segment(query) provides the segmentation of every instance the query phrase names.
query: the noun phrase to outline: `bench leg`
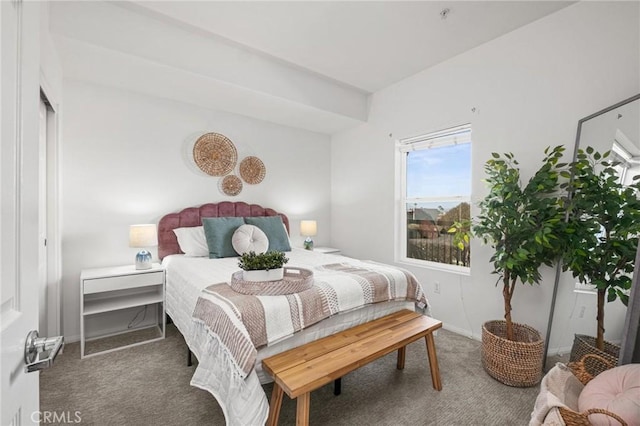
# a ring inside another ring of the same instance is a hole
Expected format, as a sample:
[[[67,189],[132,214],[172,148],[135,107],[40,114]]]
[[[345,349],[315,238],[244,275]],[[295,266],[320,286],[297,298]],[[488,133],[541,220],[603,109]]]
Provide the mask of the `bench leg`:
[[[310,393],[308,392],[299,396],[297,400],[296,426],[309,426],[310,397]]]
[[[339,378],[334,380],[334,395],[337,396],[341,394],[341,378]]]
[[[438,364],[436,353],[434,338],[432,333],[428,333],[425,337],[429,362],[430,366],[430,370],[432,378],[432,383],[435,390],[441,391],[442,387]]]
[[[269,414],[267,422],[267,426],[276,426],[278,422],[281,405],[283,397],[283,390],[278,384],[274,382],[271,400],[269,410]]]
[[[406,346],[405,346],[398,349],[397,358],[397,369],[400,370],[404,369],[405,363],[406,350]]]

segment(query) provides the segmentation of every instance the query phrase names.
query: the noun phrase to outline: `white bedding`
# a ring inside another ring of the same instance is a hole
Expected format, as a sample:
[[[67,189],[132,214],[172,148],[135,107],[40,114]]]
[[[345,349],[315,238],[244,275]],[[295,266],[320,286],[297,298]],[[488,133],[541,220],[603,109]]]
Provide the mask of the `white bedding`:
[[[259,349],[255,368],[245,380],[240,380],[234,374],[226,353],[215,340],[211,338],[201,325],[192,320],[192,314],[197,300],[203,289],[211,284],[228,281],[232,273],[238,270],[238,258],[211,259],[186,257],[182,255],[171,255],[162,260],[167,272],[167,288],[166,295],[167,311],[184,337],[188,345],[199,361],[191,384],[208,391],[214,395],[222,407],[228,425],[263,425],[266,420],[268,412],[268,402],[260,384],[269,382],[270,378],[263,373],[261,360],[269,356],[334,333],[364,322],[372,320],[402,309],[414,309],[414,303],[410,301],[397,301],[370,305],[331,317],[290,337],[269,346]],[[359,261],[337,255],[323,254],[295,248],[286,254],[290,259],[288,265],[309,268],[331,263]]]

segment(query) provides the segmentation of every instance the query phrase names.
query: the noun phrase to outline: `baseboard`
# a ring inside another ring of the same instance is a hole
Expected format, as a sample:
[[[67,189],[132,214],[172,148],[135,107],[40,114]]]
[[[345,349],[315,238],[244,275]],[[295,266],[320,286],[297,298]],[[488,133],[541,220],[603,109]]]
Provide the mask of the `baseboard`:
[[[158,328],[161,334],[162,330],[161,325],[157,324],[150,324],[141,326],[125,330],[119,329],[113,329],[105,334],[101,334],[85,338],[87,342],[98,340],[105,338],[116,336],[133,332],[147,329],[152,328]]]
[[[64,337],[65,343],[72,343],[79,342],[80,340],[80,335],[78,334],[76,335],[66,336]]]
[[[475,335],[468,330],[461,328],[445,324],[443,324],[443,329],[472,339],[478,341],[482,341],[482,335]],[[547,356],[561,356],[570,353],[572,346],[563,346],[561,347],[549,348],[548,351]]]
[[[478,341],[481,341],[481,336],[477,336],[473,334],[473,333],[466,329],[454,326],[444,323],[443,324],[443,329]]]
[[[563,347],[548,348],[547,355],[550,356],[554,356],[556,355],[561,356],[566,354],[570,354],[572,346],[561,346]]]
[[[158,316],[162,314],[153,308],[145,319],[131,328],[128,328],[130,324],[140,311],[140,307],[134,307],[121,310],[96,314],[85,317],[85,340],[88,341],[93,339],[107,337],[157,325],[160,322]],[[80,342],[80,333],[64,337],[66,343]]]

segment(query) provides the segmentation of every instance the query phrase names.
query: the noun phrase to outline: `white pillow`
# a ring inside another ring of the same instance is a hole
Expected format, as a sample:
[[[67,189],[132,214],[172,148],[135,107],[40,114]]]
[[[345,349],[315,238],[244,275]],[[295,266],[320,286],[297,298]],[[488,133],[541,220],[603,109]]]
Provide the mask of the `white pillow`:
[[[269,240],[265,233],[259,228],[257,226],[245,224],[237,228],[232,237],[232,244],[235,251],[240,255],[252,251],[258,254],[266,252],[269,246]]]
[[[198,226],[194,227],[187,227],[177,228],[173,230],[177,238],[181,251],[185,253],[186,256],[191,257],[209,257],[209,251],[203,226]]]

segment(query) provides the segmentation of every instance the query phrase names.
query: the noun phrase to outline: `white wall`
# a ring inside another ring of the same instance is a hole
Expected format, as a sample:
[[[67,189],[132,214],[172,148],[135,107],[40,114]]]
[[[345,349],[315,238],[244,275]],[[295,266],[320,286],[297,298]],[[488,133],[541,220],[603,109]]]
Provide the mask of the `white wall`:
[[[268,123],[236,115],[214,111],[181,103],[81,82],[65,80],[64,92],[65,102],[62,181],[63,245],[63,329],[66,340],[76,340],[79,334],[79,273],[84,268],[132,264],[137,250],[128,247],[128,225],[138,223],[156,223],[162,215],[190,206],[226,200],[247,202],[273,208],[288,215],[291,221],[293,245],[302,246],[302,239],[299,235],[299,220],[310,218],[318,220],[317,244],[328,243],[330,235],[330,140],[328,136]],[[190,151],[194,140],[205,132],[218,132],[227,136],[237,145],[239,160],[247,155],[257,155],[265,164],[267,173],[263,183],[254,186],[246,185],[238,197],[224,196],[218,189],[218,178],[205,175],[194,166]],[[122,318],[126,325],[131,318]]]
[[[51,101],[60,104],[62,101],[62,66],[49,29],[50,8],[51,4],[43,1],[40,5],[40,74],[41,86],[46,87],[47,95]]]
[[[394,262],[395,196],[394,141],[466,123],[472,123],[473,141],[473,204],[477,203],[486,192],[483,182],[483,165],[493,151],[514,153],[521,163],[523,174],[527,177],[539,165],[544,147],[563,143],[572,154],[578,119],[639,92],[640,69],[639,4],[635,2],[581,2],[418,74],[373,95],[368,123],[332,136],[332,244],[350,255],[386,262]],[[434,316],[444,321],[446,327],[479,337],[483,321],[503,317],[501,287],[495,288],[497,276],[491,274],[490,249],[475,240],[472,245],[472,268],[470,277],[418,267],[409,267],[426,287]],[[528,323],[545,334],[555,272],[547,267],[543,272],[543,286],[519,286],[514,297],[514,321]],[[567,329],[573,305],[592,304],[572,294],[573,279],[563,275],[556,319],[557,329],[550,346],[570,346],[574,331]],[[619,340],[624,310],[608,307],[609,340]],[[595,315],[587,313],[584,320],[595,334]],[[441,294],[434,294],[434,284],[441,282]]]

